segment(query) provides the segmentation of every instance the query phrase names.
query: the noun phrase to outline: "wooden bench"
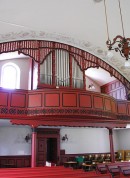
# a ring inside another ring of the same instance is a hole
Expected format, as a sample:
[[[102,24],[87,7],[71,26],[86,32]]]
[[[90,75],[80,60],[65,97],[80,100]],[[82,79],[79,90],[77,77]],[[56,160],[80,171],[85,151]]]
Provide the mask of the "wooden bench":
[[[108,172],[108,170],[105,164],[97,164],[96,168],[96,172],[102,174],[107,174]]]
[[[130,166],[119,166],[119,168],[121,172],[124,176],[129,176],[130,174]]]
[[[120,175],[120,170],[118,166],[119,165],[107,165],[108,171],[113,175],[111,176],[115,176]]]
[[[102,174],[111,173],[112,176],[117,176],[118,174],[118,177],[121,173],[125,176],[129,176],[130,174],[130,162],[118,162],[114,163],[107,163],[97,164],[96,170],[98,174]]]

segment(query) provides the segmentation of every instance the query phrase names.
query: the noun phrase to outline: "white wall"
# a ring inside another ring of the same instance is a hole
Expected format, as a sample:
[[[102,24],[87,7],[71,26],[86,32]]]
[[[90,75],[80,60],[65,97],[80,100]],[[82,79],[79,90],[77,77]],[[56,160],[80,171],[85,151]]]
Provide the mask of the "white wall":
[[[116,130],[117,134],[118,134],[118,138],[119,150],[130,150],[130,128],[128,129],[124,129]]]
[[[95,128],[79,127],[75,128],[67,127],[61,127],[60,130],[60,137],[64,136],[66,133],[68,137],[68,141],[62,141],[60,138],[60,149],[65,149],[65,153],[68,154],[89,153],[103,153],[110,152],[109,138],[109,134],[108,129],[102,128]],[[31,128],[26,126],[10,126],[6,127],[0,127],[0,155],[31,155],[31,140],[27,143],[25,140],[25,136],[29,133],[31,133]],[[125,129],[127,130],[120,129],[122,130],[114,130],[113,133],[114,147],[114,151],[116,151],[121,149],[130,150],[130,144],[129,140],[130,136],[130,129]]]
[[[23,59],[17,58],[19,59],[14,59],[4,60],[0,61],[0,88],[1,86],[1,74],[2,66],[7,63],[10,62],[16,64],[20,69],[20,77],[21,75],[20,82],[20,89],[26,89],[24,90],[30,89],[29,83],[30,85],[31,76],[29,75],[30,73],[30,66],[31,68],[30,64],[30,60],[32,59],[28,58],[21,58]]]
[[[99,85],[94,81],[87,76],[86,77],[86,90],[97,92],[101,92],[101,89]],[[89,89],[89,85],[90,85],[93,84],[95,88],[96,89]]]
[[[65,149],[66,154],[83,153],[98,153],[103,152],[101,153],[110,152],[109,138],[109,134],[108,129],[100,128],[62,128],[60,132],[61,132],[61,137],[67,134],[68,138],[68,141],[62,141],[61,139],[61,149]],[[116,142],[116,139],[115,140]]]
[[[119,150],[120,150],[119,139],[119,135],[117,131],[118,130],[113,130],[113,136],[114,150],[115,152]]]
[[[12,127],[0,127],[0,156],[9,155],[30,155],[31,153],[31,142],[28,142],[28,144],[25,140],[25,136],[32,131],[31,130],[29,127],[21,126],[23,127],[18,126],[14,126]]]

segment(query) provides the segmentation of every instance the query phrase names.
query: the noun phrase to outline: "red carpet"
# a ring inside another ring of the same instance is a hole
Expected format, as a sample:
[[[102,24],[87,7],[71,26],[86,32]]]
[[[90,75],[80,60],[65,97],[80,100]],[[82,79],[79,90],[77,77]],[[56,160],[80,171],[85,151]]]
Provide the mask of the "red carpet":
[[[0,171],[0,177],[5,178],[59,178],[90,178],[100,178],[98,177],[107,178],[111,178],[111,175],[109,174],[100,175],[98,174],[94,171],[86,172],[81,169],[64,168],[63,166],[59,166],[55,167],[45,167],[27,168],[1,168]]]

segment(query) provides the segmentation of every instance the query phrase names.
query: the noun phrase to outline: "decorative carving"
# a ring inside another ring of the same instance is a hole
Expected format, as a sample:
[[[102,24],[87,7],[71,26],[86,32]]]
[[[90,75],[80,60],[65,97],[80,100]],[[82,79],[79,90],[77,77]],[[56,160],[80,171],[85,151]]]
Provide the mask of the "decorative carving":
[[[3,35],[2,33],[0,36],[0,40],[1,42],[5,42],[15,40],[20,40],[33,39],[34,43],[35,44],[37,40],[37,45],[33,45],[34,47],[38,49],[40,45],[40,41],[39,43],[38,39],[43,40],[59,41],[64,43],[72,45],[81,49],[85,51],[88,51],[89,54],[93,56],[95,55],[96,56],[106,63],[109,63],[114,70],[116,70],[119,75],[119,73],[122,74],[127,79],[126,82],[127,84],[127,80],[130,80],[130,70],[129,70],[126,68],[121,66],[124,66],[124,62],[123,62],[119,59],[113,57],[112,59],[109,59],[106,54],[108,53],[105,50],[98,47],[93,46],[90,42],[82,41],[78,40],[68,37],[54,33],[55,34],[50,34],[46,32],[40,31],[41,32],[30,31],[24,32],[26,31],[22,31],[17,33],[11,32],[8,34]],[[17,46],[19,49],[18,51],[28,55],[32,57],[32,54],[31,50],[29,48],[28,50],[24,49],[21,50],[21,46],[24,44],[20,42],[18,46],[17,43],[18,42],[13,42],[13,46]],[[123,79],[119,79],[120,77],[117,75],[115,76],[115,72],[113,73],[112,71],[112,74],[110,74],[117,78],[122,82],[124,82]],[[44,50],[44,54],[42,51],[42,55],[48,55],[46,54],[50,51],[48,50]],[[35,56],[39,56],[38,53],[38,50],[36,50],[37,52],[36,52],[37,54],[33,56],[34,60],[35,58]],[[97,67],[96,64],[92,64],[94,65],[89,67]],[[66,45],[66,50],[68,50],[68,45]],[[14,49],[12,49],[12,51],[17,51]],[[106,69],[104,70],[107,70],[109,72],[111,71]],[[55,47],[58,48],[58,45]],[[130,87],[126,86],[129,88],[130,88]],[[7,51],[2,51],[5,52]]]
[[[130,84],[128,80],[115,69],[105,62],[97,57],[91,54],[90,53],[74,47],[60,43],[54,42],[33,40],[24,40],[26,41],[22,41],[8,42],[0,44],[0,53],[6,52],[4,53],[10,52],[17,51],[20,53],[22,53],[31,57],[37,62],[38,62],[42,63],[46,56],[55,49],[60,49],[66,50],[72,55],[73,55],[76,60],[80,66],[82,70],[84,70],[91,67],[100,67],[104,69],[110,73],[111,75],[115,77],[120,81],[129,89],[130,89]],[[40,57],[39,55],[40,53]],[[55,46],[54,44],[55,43]],[[57,47],[58,45],[58,48]]]

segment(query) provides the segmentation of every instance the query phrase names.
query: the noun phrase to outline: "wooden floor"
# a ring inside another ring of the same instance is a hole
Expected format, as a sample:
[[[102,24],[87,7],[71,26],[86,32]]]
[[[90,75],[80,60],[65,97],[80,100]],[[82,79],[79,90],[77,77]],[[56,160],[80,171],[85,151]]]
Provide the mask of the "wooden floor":
[[[106,174],[100,175],[102,174],[97,174],[96,171],[94,171],[86,172],[81,169],[78,169],[66,168],[62,166],[57,166],[55,167],[45,167],[27,168],[1,168],[0,171],[0,177],[3,178],[90,178],[88,177],[93,178],[112,178],[111,174]]]

